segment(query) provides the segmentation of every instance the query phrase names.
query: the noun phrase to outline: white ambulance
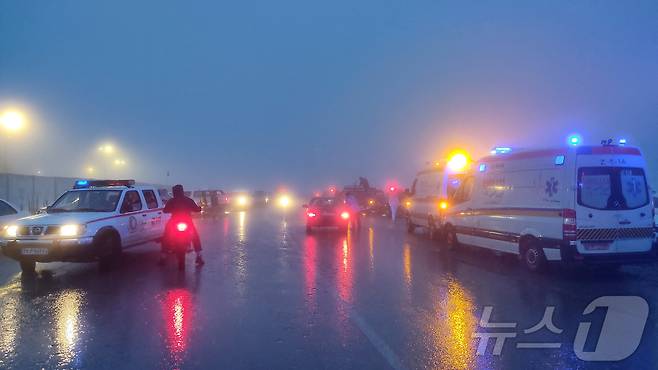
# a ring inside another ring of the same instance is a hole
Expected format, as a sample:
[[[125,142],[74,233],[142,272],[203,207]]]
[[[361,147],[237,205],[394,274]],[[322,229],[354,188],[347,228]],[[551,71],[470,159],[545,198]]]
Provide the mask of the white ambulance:
[[[634,147],[610,145],[608,141],[600,146],[580,146],[539,150],[512,150],[487,157],[478,162],[470,175],[466,177],[449,202],[451,206],[444,221],[447,244],[453,248],[465,244],[518,255],[529,270],[541,270],[550,262],[608,263],[615,265],[634,262],[646,262],[656,258],[656,249],[653,245],[654,237],[654,208],[646,176],[645,161],[639,149]]]
[[[57,261],[80,262],[99,261],[102,268],[106,268],[124,249],[145,243],[162,239],[168,217],[163,212],[163,202],[157,190],[150,186],[135,186],[134,180],[81,180],[76,182],[74,188],[66,192],[42,213],[16,220],[4,228],[0,244],[5,255],[20,262],[23,272],[30,274],[34,272],[36,262],[52,262]]]
[[[407,204],[403,205],[408,208],[407,227],[407,231],[412,234],[417,228],[421,227],[427,230],[430,238],[435,239],[439,237],[442,229],[443,212],[448,208],[448,200],[459,186],[465,173],[464,171],[450,171],[446,165],[436,165],[435,167],[418,172],[410,190],[411,196]]]

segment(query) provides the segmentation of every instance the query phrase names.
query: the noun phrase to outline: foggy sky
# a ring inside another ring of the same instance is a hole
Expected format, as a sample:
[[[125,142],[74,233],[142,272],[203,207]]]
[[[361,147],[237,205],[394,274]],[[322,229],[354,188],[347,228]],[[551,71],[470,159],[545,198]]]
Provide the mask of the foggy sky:
[[[129,165],[119,175],[166,183],[180,182],[197,187],[268,189],[283,185],[306,191],[349,182],[362,174],[378,185],[394,180],[407,185],[417,170],[454,148],[467,148],[476,158],[496,145],[528,147],[561,145],[571,132],[580,133],[586,142],[597,143],[603,138],[623,136],[643,149],[657,185],[658,157],[658,3],[654,1],[513,1],[472,3],[437,1],[252,1],[248,2],[18,1],[0,0],[0,108],[21,107],[30,117],[28,130],[12,138],[0,137],[0,145],[8,145],[12,169],[25,173],[83,176],[83,167],[100,161],[96,146],[108,139],[120,148]]]

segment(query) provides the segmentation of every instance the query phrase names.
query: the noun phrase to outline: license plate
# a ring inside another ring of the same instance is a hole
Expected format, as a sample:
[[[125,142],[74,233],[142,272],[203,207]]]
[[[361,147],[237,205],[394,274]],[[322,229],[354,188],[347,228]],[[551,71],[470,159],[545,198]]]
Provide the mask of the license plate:
[[[584,248],[587,250],[592,251],[609,250],[610,246],[610,242],[593,242],[589,243],[584,243]]]
[[[24,248],[20,251],[22,255],[47,255],[48,253],[48,249],[46,248]]]

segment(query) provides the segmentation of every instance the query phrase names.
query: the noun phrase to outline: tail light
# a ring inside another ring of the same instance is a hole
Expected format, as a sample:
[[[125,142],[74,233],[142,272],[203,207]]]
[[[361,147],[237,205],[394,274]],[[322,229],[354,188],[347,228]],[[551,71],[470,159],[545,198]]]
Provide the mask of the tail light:
[[[312,212],[308,212],[307,215],[309,218],[313,218],[317,216],[316,213]]]
[[[349,219],[349,213],[345,211],[343,211],[340,215],[342,219],[346,220]]]
[[[176,227],[179,232],[184,232],[188,229],[188,225],[185,223],[181,222],[177,224]]]
[[[563,240],[568,241],[575,241],[577,233],[576,216],[576,211],[572,209],[563,209],[562,213],[563,219]]]

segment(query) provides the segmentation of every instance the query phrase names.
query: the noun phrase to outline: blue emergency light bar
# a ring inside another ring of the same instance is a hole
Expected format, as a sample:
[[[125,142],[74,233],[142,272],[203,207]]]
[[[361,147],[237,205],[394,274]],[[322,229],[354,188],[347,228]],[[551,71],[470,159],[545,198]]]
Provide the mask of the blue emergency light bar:
[[[74,189],[80,189],[94,187],[122,186],[131,187],[135,185],[135,180],[79,180],[75,182]]]
[[[512,148],[508,147],[496,147],[491,150],[491,154],[495,155],[498,154],[507,154],[511,152],[512,150]]]

